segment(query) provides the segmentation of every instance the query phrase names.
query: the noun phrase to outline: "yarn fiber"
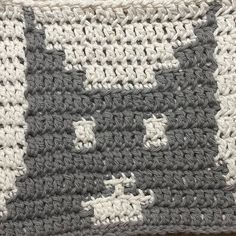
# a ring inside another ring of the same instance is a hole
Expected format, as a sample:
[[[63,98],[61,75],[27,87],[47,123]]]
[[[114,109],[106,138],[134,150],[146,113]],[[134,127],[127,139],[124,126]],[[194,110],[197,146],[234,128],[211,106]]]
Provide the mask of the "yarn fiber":
[[[211,233],[236,232],[236,21],[236,0],[167,0],[121,0],[113,1],[91,0],[45,1],[1,0],[0,5],[0,235],[12,236],[35,235],[121,236],[181,232]]]

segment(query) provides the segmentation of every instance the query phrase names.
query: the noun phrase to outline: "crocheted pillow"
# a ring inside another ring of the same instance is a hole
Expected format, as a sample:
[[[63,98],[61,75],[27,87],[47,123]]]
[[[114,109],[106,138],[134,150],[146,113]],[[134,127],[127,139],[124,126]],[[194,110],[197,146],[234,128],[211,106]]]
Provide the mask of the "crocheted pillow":
[[[230,0],[63,0],[39,0],[35,1],[11,0],[1,0],[0,9],[0,235],[14,236],[31,235],[125,236],[145,233],[188,232],[236,232],[236,0]]]

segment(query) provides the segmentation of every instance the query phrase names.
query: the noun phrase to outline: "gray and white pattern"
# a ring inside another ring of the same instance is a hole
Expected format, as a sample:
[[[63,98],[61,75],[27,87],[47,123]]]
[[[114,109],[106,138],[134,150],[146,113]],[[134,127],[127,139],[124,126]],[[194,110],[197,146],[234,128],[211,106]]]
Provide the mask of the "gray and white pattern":
[[[140,0],[94,1],[74,0],[36,1],[11,0],[0,5],[0,47],[2,51],[0,55],[0,171],[0,235],[79,235],[83,236],[106,235],[134,235],[146,233],[187,232],[236,232],[236,143],[235,62],[236,6],[233,0],[216,1],[212,0]]]
[[[26,88],[26,80],[25,71],[26,65],[24,49],[25,45],[25,40],[23,27],[24,23],[14,19],[10,20],[6,17],[0,21],[1,42],[0,40],[0,120],[0,216],[5,217],[7,213],[6,202],[9,198],[13,198],[16,194],[17,190],[15,183],[17,177],[24,175],[26,171],[26,167],[24,163],[23,156],[26,150],[25,134],[26,126],[26,122],[24,118],[24,113],[27,109],[27,101],[24,95]],[[19,10],[16,14],[20,14]],[[1,18],[3,14],[1,11]]]
[[[74,122],[73,123],[75,130],[76,138],[74,141],[75,147],[77,150],[88,149],[94,146],[95,146],[96,142],[95,136],[93,130],[95,127],[95,123],[93,119],[89,120],[83,119],[83,117],[80,121]]]
[[[120,223],[131,222],[143,221],[142,206],[148,205],[154,202],[154,195],[151,190],[149,195],[145,195],[142,190],[138,189],[138,194],[134,196],[133,194],[125,194],[125,187],[131,186],[135,184],[135,178],[133,173],[129,179],[124,174],[119,178],[115,178],[114,176],[109,180],[105,180],[104,183],[107,188],[110,188],[114,186],[114,192],[111,196],[105,197],[103,196],[99,198],[92,198],[92,200],[86,202],[82,201],[82,206],[87,210],[94,209],[94,216],[92,220],[95,225]]]
[[[236,115],[236,66],[236,44],[235,40],[236,34],[236,17],[235,4],[231,5],[229,1],[225,1],[222,10],[227,11],[231,10],[231,14],[223,14],[217,17],[217,21],[218,27],[215,32],[215,38],[217,42],[217,46],[215,50],[215,57],[217,61],[218,67],[214,74],[215,79],[217,82],[218,89],[216,93],[216,98],[220,101],[220,105],[221,109],[217,112],[216,118],[218,126],[218,132],[216,137],[219,147],[219,152],[216,158],[217,161],[222,161],[227,164],[228,172],[225,176],[227,184],[235,189],[236,187]],[[234,193],[235,197],[236,200],[236,193]]]
[[[144,145],[148,148],[150,148],[152,146],[158,147],[162,145],[166,145],[168,140],[167,139],[165,132],[166,132],[167,120],[167,118],[163,115],[159,116],[161,117],[155,117],[157,116],[153,115],[154,116],[147,119],[144,119],[144,125],[146,129],[146,133],[144,136],[144,141],[143,139]]]

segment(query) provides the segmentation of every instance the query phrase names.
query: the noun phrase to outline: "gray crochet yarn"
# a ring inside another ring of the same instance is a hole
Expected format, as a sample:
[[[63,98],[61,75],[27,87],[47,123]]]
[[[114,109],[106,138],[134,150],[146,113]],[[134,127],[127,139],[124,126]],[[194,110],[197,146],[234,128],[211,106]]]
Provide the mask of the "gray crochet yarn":
[[[236,231],[236,42],[236,0],[215,1],[211,0],[129,0],[125,1],[79,0],[41,0],[35,1],[11,0],[6,2],[2,0],[0,4],[0,184],[0,235],[61,235],[102,236],[149,234],[176,232],[219,233]]]

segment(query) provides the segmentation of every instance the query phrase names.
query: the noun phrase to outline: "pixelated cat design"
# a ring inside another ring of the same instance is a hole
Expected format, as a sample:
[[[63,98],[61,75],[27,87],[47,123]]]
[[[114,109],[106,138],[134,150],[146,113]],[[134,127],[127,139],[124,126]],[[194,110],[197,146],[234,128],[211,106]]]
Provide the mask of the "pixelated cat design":
[[[118,74],[125,69],[117,65],[116,70],[112,70],[109,64],[105,69],[100,66],[94,67],[89,65],[95,60],[91,51],[90,61],[85,61],[84,66],[86,72],[78,65],[83,63],[81,56],[74,54],[77,61],[70,60],[68,56],[74,46],[54,44],[55,34],[50,36],[48,32],[59,32],[51,29],[52,25],[36,26],[33,10],[25,7],[24,12],[26,25],[25,34],[27,45],[26,49],[28,90],[26,96],[29,103],[29,107],[26,117],[28,128],[26,139],[28,144],[27,153],[25,159],[29,175],[21,179],[21,183],[27,181],[27,177],[36,173],[44,174],[49,172],[53,175],[55,170],[62,174],[70,170],[76,176],[81,178],[80,184],[86,187],[92,183],[85,173],[94,173],[94,187],[92,197],[81,202],[82,206],[87,209],[94,224],[100,224],[144,220],[143,209],[148,210],[148,207],[155,203],[155,191],[139,188],[141,182],[149,186],[140,176],[144,172],[142,164],[143,158],[149,160],[147,166],[151,166],[159,157],[158,151],[186,148],[189,144],[194,148],[201,144],[205,148],[202,139],[210,145],[212,150],[209,160],[214,167],[214,158],[217,154],[217,145],[214,139],[217,129],[214,117],[218,109],[218,105],[214,97],[215,87],[213,73],[217,66],[213,58],[215,44],[213,33],[216,26],[214,12],[209,15],[210,28],[206,23],[193,25],[194,40],[188,41],[186,45],[178,45],[174,50],[170,47],[172,54],[161,59],[170,58],[168,66],[162,67],[162,63],[148,67],[148,63],[144,65],[137,58],[133,61],[128,58],[125,72],[123,77]],[[214,128],[206,130],[207,134],[193,132],[195,123],[191,120],[208,123]],[[174,126],[178,131],[178,125],[183,127],[187,123],[191,123],[193,129],[184,134],[171,130]],[[212,41],[211,47],[202,46],[198,43],[204,41],[204,37],[210,37]],[[32,190],[32,196],[45,193],[37,190],[41,185],[33,185]],[[57,191],[67,192],[67,185],[58,183]],[[41,165],[40,159],[48,158],[54,160],[48,165]],[[150,56],[158,51],[152,50],[148,61],[156,60],[161,55]],[[136,190],[136,194],[124,190],[128,186],[133,186]],[[24,184],[19,184],[19,192],[26,192]],[[109,191],[103,197],[96,188]],[[193,70],[195,74],[188,73],[188,67],[195,66]],[[194,91],[186,87],[186,77],[190,86],[194,87]],[[197,106],[198,113],[193,113],[190,108]],[[45,188],[53,191],[55,185]],[[74,189],[79,189],[79,185],[74,185]],[[195,86],[196,80],[201,84]],[[128,53],[130,48],[128,42],[127,49]],[[99,177],[104,181],[98,182]],[[199,57],[202,64],[198,64]],[[160,51],[166,53],[165,49]],[[77,64],[78,68],[72,65]]]

